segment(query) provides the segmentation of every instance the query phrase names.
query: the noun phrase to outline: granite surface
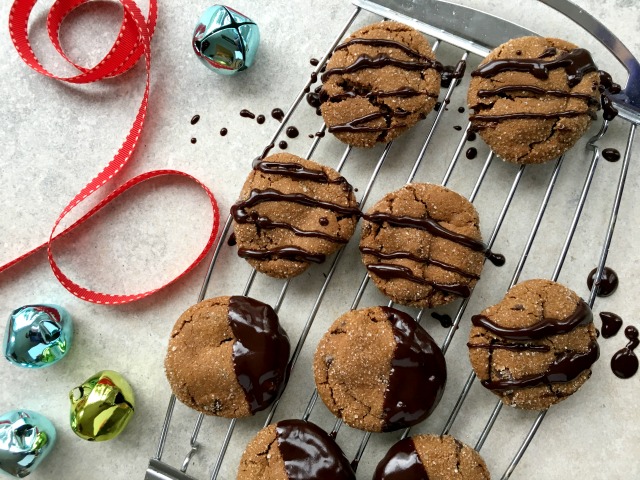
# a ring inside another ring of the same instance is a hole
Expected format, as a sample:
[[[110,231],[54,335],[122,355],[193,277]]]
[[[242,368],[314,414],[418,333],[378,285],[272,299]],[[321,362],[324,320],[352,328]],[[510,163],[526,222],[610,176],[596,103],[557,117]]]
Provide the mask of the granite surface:
[[[57,282],[42,251],[0,275],[0,332],[12,308],[31,303],[56,303],[65,306],[75,318],[76,337],[67,359],[46,370],[26,371],[0,361],[0,411],[23,408],[39,411],[52,420],[60,434],[56,450],[30,479],[142,479],[149,459],[155,454],[170,392],[162,368],[168,333],[180,313],[195,302],[207,268],[206,261],[185,278],[155,296],[124,306],[98,306],[75,298]],[[160,1],[158,27],[153,42],[151,98],[146,128],[136,156],[115,183],[152,169],[175,167],[197,177],[214,191],[224,218],[255,158],[280,125],[268,115],[275,106],[287,110],[313,70],[308,59],[322,57],[355,9],[347,0],[235,1],[232,6],[256,20],[263,36],[255,67],[231,79],[214,75],[197,62],[189,38],[206,1]],[[90,86],[72,86],[41,77],[26,67],[13,49],[6,27],[10,2],[0,3],[0,50],[4,53],[0,68],[0,178],[0,266],[45,240],[62,208],[112,157],[131,126],[143,92],[144,72],[141,64],[121,77]],[[207,238],[211,215],[204,193],[184,180],[162,179],[133,190],[54,247],[57,261],[73,281],[102,292],[123,293],[146,291],[166,282],[190,263]],[[609,367],[609,358],[626,343],[622,334],[601,342],[601,357],[589,382],[574,396],[551,410],[512,478],[574,478],[605,479],[640,478],[640,375],[625,381],[615,378]],[[415,431],[440,433],[470,371],[465,347],[470,315],[499,300],[509,284],[555,165],[526,168],[494,247],[507,256],[507,264],[499,269],[488,264],[448,351],[449,384],[439,409]],[[137,396],[137,414],[121,437],[108,443],[88,443],[75,436],[68,426],[69,390],[103,368],[119,371],[132,383]],[[563,163],[550,204],[520,278],[552,277],[591,158],[583,140]],[[638,148],[631,161],[623,202],[607,263],[620,274],[620,288],[613,296],[596,300],[594,311],[610,310],[622,315],[626,324],[639,324],[640,258],[637,241],[640,230],[633,211],[640,201]],[[301,417],[311,392],[310,362],[318,339],[333,319],[349,308],[364,272],[352,241],[330,284],[275,418]],[[601,161],[559,279],[587,298],[586,275],[598,261],[621,164]],[[119,4],[99,1],[79,8],[61,28],[62,43],[70,57],[87,66],[105,55],[118,29],[121,12]],[[464,2],[502,15],[544,35],[560,36],[592,49],[599,64],[618,74],[611,56],[570,22],[534,1],[516,2],[469,0]],[[466,82],[456,90],[416,176],[416,181],[440,182],[460,137],[452,126],[467,124],[458,107],[464,105]],[[504,407],[481,451],[495,479],[500,477],[536,415]],[[436,115],[432,115],[391,148],[366,205],[404,183]],[[280,312],[283,325],[295,342],[299,336],[330,264],[315,267],[291,282]],[[640,3],[634,0],[578,0],[579,4],[608,26],[640,57]],[[484,238],[489,238],[518,168],[495,160],[476,196]],[[493,396],[475,383],[451,432],[473,446],[496,403]],[[199,479],[208,478],[228,425],[227,420],[205,418],[198,440],[202,445],[187,472]],[[250,269],[225,245],[206,295],[241,294]],[[187,453],[196,414],[177,405],[163,459],[178,467]],[[73,74],[46,40],[45,1],[38,3],[31,28],[35,49],[43,64],[60,74]],[[238,423],[219,477],[232,480],[244,445],[264,422],[264,414]],[[489,151],[477,139],[478,159],[461,158],[448,185],[469,197]],[[291,120],[302,135],[288,140],[290,152],[305,155],[313,141],[308,136],[321,128],[321,120],[303,101]],[[343,173],[363,193],[383,147],[351,153]],[[369,478],[377,461],[399,434],[373,435],[362,460],[358,478]],[[327,136],[312,156],[335,167],[345,149],[338,141]],[[284,283],[258,276],[250,294],[273,304]],[[599,145],[624,149],[629,125],[617,119]],[[343,426],[337,438],[349,457],[354,456],[363,434]],[[335,421],[323,405],[317,404],[310,419],[329,430]],[[447,332],[426,313],[423,323],[439,343]],[[387,302],[371,285],[360,302],[363,307]],[[238,115],[243,107],[268,116],[264,125]],[[461,51],[444,46],[438,55],[453,64]],[[352,28],[379,19],[362,13]],[[194,113],[202,116],[195,126],[189,122]],[[440,311],[455,314],[455,306]],[[229,135],[218,135],[223,126]]]

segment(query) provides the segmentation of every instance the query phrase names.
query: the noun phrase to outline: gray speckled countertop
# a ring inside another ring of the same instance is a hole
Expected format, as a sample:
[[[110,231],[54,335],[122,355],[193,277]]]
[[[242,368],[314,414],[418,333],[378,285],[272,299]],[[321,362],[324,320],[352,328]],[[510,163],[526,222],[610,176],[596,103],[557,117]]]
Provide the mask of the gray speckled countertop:
[[[99,306],[74,298],[56,280],[42,252],[0,275],[0,332],[11,310],[27,303],[59,303],[67,308],[75,318],[76,336],[69,357],[51,368],[27,372],[0,360],[0,413],[17,407],[37,410],[51,419],[59,432],[59,444],[32,479],[142,479],[149,459],[155,451],[170,392],[162,368],[167,337],[177,316],[196,300],[206,269],[206,262],[180,282],[147,299],[124,306]],[[161,1],[158,28],[153,42],[152,83],[148,122],[137,154],[118,182],[150,169],[177,168],[192,174],[212,188],[224,213],[235,199],[252,160],[265,146],[278,125],[268,114],[275,107],[287,108],[310,74],[309,58],[322,56],[354,9],[347,0],[297,0],[262,2],[239,0],[230,5],[258,21],[263,35],[257,62],[251,70],[231,79],[214,75],[199,64],[191,50],[190,37],[198,16],[209,4],[196,1]],[[76,87],[49,80],[28,69],[13,50],[6,27],[10,2],[1,2],[0,82],[0,176],[0,265],[44,240],[61,209],[111,158],[129,130],[143,92],[144,73],[141,65],[119,78],[96,85]],[[195,187],[182,181],[161,180],[134,190],[56,247],[58,262],[72,279],[97,290],[120,293],[148,290],[183,269],[205,241],[210,215],[205,196]],[[637,405],[640,375],[622,382],[609,371],[609,358],[626,343],[622,334],[601,342],[602,354],[591,379],[579,393],[551,410],[513,478],[576,478],[605,479],[640,478],[640,415]],[[521,252],[553,165],[527,169],[495,246],[508,257],[502,270],[488,265],[448,353],[449,384],[437,412],[414,431],[439,433],[469,372],[465,346],[469,315],[502,298]],[[102,368],[117,370],[131,381],[137,396],[137,414],[119,439],[106,443],[88,443],[77,438],[68,427],[68,390]],[[595,311],[610,310],[620,314],[627,323],[639,323],[640,258],[636,244],[640,231],[632,210],[640,202],[638,150],[633,156],[617,229],[608,263],[620,274],[620,288],[612,297],[596,300]],[[364,272],[351,241],[313,326],[275,419],[301,416],[311,392],[310,362],[317,339],[336,316],[348,309]],[[560,173],[557,189],[521,278],[550,277],[566,233],[590,159],[581,141]],[[585,276],[597,261],[620,164],[601,162],[560,280],[586,298]],[[119,27],[120,10],[116,4],[100,2],[80,8],[62,29],[62,40],[71,57],[87,65],[102,57]],[[513,3],[503,14],[541,34],[564,37],[592,49],[599,64],[614,72],[612,60],[574,25],[531,0]],[[536,415],[504,408],[482,450],[495,479],[500,476]],[[439,183],[458,138],[453,126],[467,121],[457,110],[465,99],[465,82],[454,93],[451,106],[415,179]],[[609,27],[640,57],[640,3],[633,0],[576,0]],[[430,116],[392,149],[368,202],[403,184],[434,116]],[[281,310],[281,320],[292,338],[297,340],[329,265],[315,267],[292,283]],[[517,168],[494,161],[476,200],[485,238],[489,236]],[[473,446],[495,403],[493,396],[475,384],[451,433]],[[221,419],[205,419],[200,436],[201,447],[188,472],[200,479],[207,478],[229,422]],[[207,295],[240,294],[250,269],[225,247]],[[182,464],[195,415],[178,405],[164,458],[174,465]],[[238,423],[220,478],[233,479],[243,446],[264,421],[264,415]],[[304,155],[312,142],[307,135],[319,129],[322,121],[304,104],[291,119],[302,134],[289,142],[289,151]],[[487,152],[478,139],[479,159],[457,166],[449,186],[469,197]],[[381,148],[351,155],[344,173],[362,192]],[[37,53],[55,72],[71,73],[45,39],[43,13],[34,16],[32,32]],[[374,435],[362,461],[359,478],[370,478],[374,465],[398,434]],[[335,139],[326,138],[313,157],[335,166],[344,149]],[[259,277],[251,295],[273,303],[283,283]],[[601,145],[623,147],[629,126],[617,120]],[[337,441],[353,457],[362,434],[343,427]],[[327,429],[335,422],[323,405],[316,405],[311,419]],[[498,14],[507,1],[464,1]],[[268,116],[264,126],[238,115],[243,107]],[[362,307],[387,301],[369,286],[361,303]],[[447,332],[427,316],[424,324],[440,343]],[[376,20],[374,16],[362,15],[357,25]],[[196,126],[188,122],[195,113],[203,117]],[[229,129],[226,138],[218,134],[221,127]]]

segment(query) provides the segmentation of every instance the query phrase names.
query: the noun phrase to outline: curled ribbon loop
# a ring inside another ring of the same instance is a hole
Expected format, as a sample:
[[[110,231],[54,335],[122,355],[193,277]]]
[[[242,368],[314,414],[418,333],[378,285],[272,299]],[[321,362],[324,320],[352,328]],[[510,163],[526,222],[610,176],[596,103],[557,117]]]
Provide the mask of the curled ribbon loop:
[[[28,36],[28,19],[37,0],[15,0],[11,8],[9,18],[9,30],[12,41],[19,55],[28,66],[39,73],[57,80],[79,84],[88,83],[122,74],[134,66],[143,55],[147,72],[144,94],[134,122],[122,145],[108,165],[68,203],[56,220],[50,234],[48,241],[8,263],[0,267],[1,273],[42,248],[46,247],[50,265],[56,277],[69,292],[84,300],[101,304],[121,304],[138,300],[154,293],[179,279],[193,269],[206,255],[215,241],[219,226],[219,212],[214,195],[206,186],[190,175],[176,170],[156,170],[136,176],[117,188],[78,220],[64,230],[58,232],[59,223],[79,204],[116,176],[131,158],[136,148],[144,123],[147,111],[150,83],[150,42],[155,29],[157,17],[157,0],[149,0],[148,21],[133,0],[116,0],[123,5],[123,19],[117,38],[106,56],[91,69],[77,65],[65,55],[60,43],[59,36],[60,26],[67,15],[76,8],[91,0],[56,0],[49,10],[47,18],[47,29],[51,42],[63,58],[82,73],[71,77],[57,76],[45,69],[38,61],[31,47]],[[52,248],[53,240],[69,232],[89,218],[107,204],[129,189],[142,182],[163,175],[186,177],[203,189],[209,198],[213,214],[213,224],[209,238],[204,248],[186,270],[167,284],[143,293],[128,295],[117,295],[95,292],[76,284],[61,271],[54,259]]]

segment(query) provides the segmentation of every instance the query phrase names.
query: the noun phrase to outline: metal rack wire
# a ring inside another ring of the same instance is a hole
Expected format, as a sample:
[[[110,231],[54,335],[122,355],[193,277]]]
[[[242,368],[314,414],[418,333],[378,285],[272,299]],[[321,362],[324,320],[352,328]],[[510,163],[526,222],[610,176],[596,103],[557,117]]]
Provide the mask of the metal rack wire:
[[[466,61],[470,55],[485,56],[489,51],[488,45],[500,43],[496,38],[485,38],[487,45],[426,24],[421,21],[367,0],[354,0],[355,10],[315,69],[315,75],[319,74],[332,52],[360,14],[366,10],[382,17],[401,21],[435,38],[433,45],[434,52],[445,43],[463,50],[458,61]],[[189,480],[193,478],[186,474],[192,459],[199,449],[198,438],[205,415],[199,414],[194,424],[188,450],[179,469],[162,462],[163,455],[176,402],[173,394],[169,402],[156,453],[150,461],[145,480]],[[588,196],[600,157],[600,150],[597,143],[606,134],[610,123],[604,120],[599,131],[587,144],[592,153],[588,171],[562,248],[550,279],[557,280],[565,262]],[[636,127],[640,119],[625,113],[623,118],[630,123],[623,159],[608,226],[601,250],[596,278],[600,277],[605,265],[614,229],[629,166]],[[542,222],[563,164],[564,157],[560,157],[554,165],[525,244],[516,266],[509,287],[517,283],[527,261]],[[343,247],[335,255],[301,332],[289,363],[289,368],[294,369],[310,330],[344,253]],[[458,85],[454,80],[447,89],[442,101],[443,107],[437,111],[407,178],[407,184],[412,182],[447,111],[445,107]],[[492,247],[498,236],[525,171],[525,165],[516,171],[487,243],[488,248]],[[546,416],[545,411],[539,413],[514,455],[502,478],[508,480]],[[229,233],[232,221],[229,215],[219,238],[197,301],[205,299],[211,277]],[[475,380],[475,373],[469,375],[441,433],[448,433],[456,420]],[[359,201],[361,206],[365,205],[394,142],[390,142],[384,148],[376,163]],[[238,420],[232,419],[229,423],[211,472],[211,480],[217,479]],[[441,182],[445,187],[449,182],[467,141],[470,124],[466,124]],[[443,353],[447,353],[469,302],[468,297],[460,303],[442,345]],[[309,80],[297,96],[271,140],[275,143],[308,91],[314,80]],[[502,409],[502,403],[498,400],[475,444],[477,451],[482,448]],[[494,159],[494,154],[489,152],[468,199],[474,203]],[[502,34],[509,38],[533,33],[500,19],[496,19],[504,26]],[[352,464],[356,469],[371,437],[371,433],[363,433]],[[369,277],[365,274],[360,282],[350,308],[358,308],[368,284]],[[293,279],[283,283],[273,307],[277,313],[280,309]],[[310,419],[319,394],[314,390],[302,415],[303,420]],[[351,146],[344,150],[336,169],[340,171],[344,168],[352,152]],[[252,270],[241,295],[249,295],[256,277],[256,271]],[[324,135],[315,136],[305,158],[312,157]],[[278,399],[266,415],[264,425],[271,423],[279,404]],[[343,423],[338,419],[330,432],[334,438],[338,435]],[[591,290],[588,301],[589,306],[593,306],[597,289],[597,282]],[[416,321],[420,322],[425,314],[424,308],[417,313]],[[410,433],[407,428],[402,434],[402,439]]]

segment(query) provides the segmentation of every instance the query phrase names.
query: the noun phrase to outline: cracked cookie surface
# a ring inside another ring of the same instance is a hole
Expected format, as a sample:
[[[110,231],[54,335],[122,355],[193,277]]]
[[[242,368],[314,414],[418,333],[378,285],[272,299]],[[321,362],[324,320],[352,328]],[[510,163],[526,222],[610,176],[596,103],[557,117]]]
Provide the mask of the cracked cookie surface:
[[[237,480],[355,480],[355,475],[342,451],[327,433],[313,423],[300,420],[284,420],[261,429],[247,446],[241,458],[238,470]]]
[[[370,276],[380,291],[397,303],[417,307],[432,307],[449,303],[462,296],[467,296],[475,285],[483,268],[484,254],[465,245],[458,240],[446,238],[446,233],[433,231],[439,227],[455,234],[464,236],[479,243],[481,239],[478,214],[472,204],[459,194],[440,186],[429,184],[409,184],[394,192],[389,193],[373,206],[363,217],[360,247],[363,262],[367,268]],[[413,226],[400,221],[403,217],[436,223],[435,227],[428,230],[429,225]]]
[[[576,45],[560,39],[535,37],[523,37],[511,40],[492,51],[472,74],[467,100],[469,107],[475,113],[471,115],[472,129],[477,131],[486,143],[503,159],[518,164],[542,163],[558,157],[572,147],[588,128],[599,104],[600,94],[598,89],[600,82],[596,66],[589,63],[589,68],[574,86],[571,81],[569,69],[566,64],[560,68],[549,68],[547,78],[539,72],[518,71],[515,65],[488,77],[478,75],[479,69],[490,62],[507,59],[528,62],[551,62],[577,49]]]
[[[380,142],[386,143],[399,136],[425,116],[433,109],[440,91],[440,75],[435,57],[427,40],[421,33],[406,25],[392,21],[385,21],[364,27],[355,32],[336,48],[322,77],[321,112],[328,129],[342,142],[359,147],[371,147]]]
[[[233,418],[249,416],[267,407],[278,395],[283,385],[290,347],[286,333],[279,325],[275,312],[267,305],[247,297],[225,296],[205,300],[187,309],[179,318],[173,327],[165,361],[165,373],[173,392],[182,403],[204,414]]]
[[[439,403],[446,381],[446,365],[441,351],[428,334],[408,314],[386,307],[372,307],[348,312],[336,320],[322,338],[314,355],[313,370],[318,393],[329,410],[350,426],[368,431],[391,431],[417,424],[426,418]]]
[[[472,318],[473,325],[468,343],[471,365],[484,386],[500,397],[503,403],[525,409],[538,410],[546,409],[576,392],[591,375],[591,365],[597,360],[599,353],[591,311],[584,301],[568,288],[552,281],[539,279],[522,282],[509,290],[502,301]]]
[[[239,201],[232,207],[233,223],[239,255],[245,258],[256,270],[276,278],[290,278],[300,274],[308,268],[312,262],[319,263],[346,243],[353,236],[359,212],[352,186],[335,169],[286,153],[278,153],[256,162],[242,189]]]
[[[408,480],[421,480],[425,478],[432,480],[490,480],[490,474],[483,459],[475,450],[451,436],[423,435],[417,435],[397,442],[380,462],[376,469],[373,480],[390,480],[400,478]]]

